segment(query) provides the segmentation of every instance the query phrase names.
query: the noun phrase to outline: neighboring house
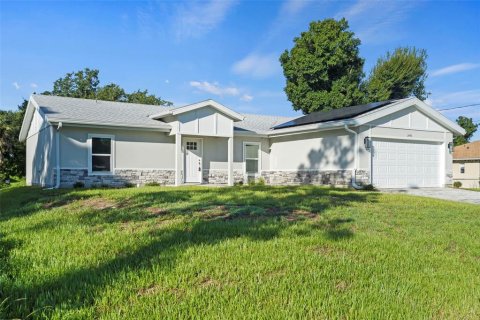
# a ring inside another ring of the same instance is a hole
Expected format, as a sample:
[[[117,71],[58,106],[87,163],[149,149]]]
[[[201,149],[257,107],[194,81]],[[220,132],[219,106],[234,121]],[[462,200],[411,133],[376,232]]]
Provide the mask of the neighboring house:
[[[480,140],[477,141],[454,147],[453,158],[453,180],[461,182],[463,188],[480,188]]]
[[[19,139],[27,141],[27,184],[32,185],[69,187],[79,180],[87,186],[104,184],[115,185],[155,182],[170,185],[180,185],[186,183],[227,184],[262,177],[267,184],[277,185],[290,184],[312,184],[343,185],[372,184],[380,188],[438,187],[451,184],[452,172],[451,148],[453,136],[465,133],[463,129],[418,99],[414,98],[381,102],[310,114],[296,118],[260,115],[240,114],[212,100],[205,101],[177,108],[38,95],[31,95]]]

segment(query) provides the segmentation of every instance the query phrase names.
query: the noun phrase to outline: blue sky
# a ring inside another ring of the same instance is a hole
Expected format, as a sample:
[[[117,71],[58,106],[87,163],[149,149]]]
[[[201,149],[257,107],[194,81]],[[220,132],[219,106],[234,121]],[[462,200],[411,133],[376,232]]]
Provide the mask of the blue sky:
[[[361,40],[361,56],[366,59],[365,70],[367,74],[378,57],[399,46],[414,46],[427,49],[429,72],[427,88],[431,95],[427,102],[438,108],[480,103],[480,2],[476,1],[334,1],[171,1],[74,2],[70,1],[0,2],[0,109],[13,109],[34,91],[39,92],[51,89],[53,81],[68,72],[88,67],[100,69],[101,84],[116,83],[128,90],[146,89],[179,105],[212,98],[240,112],[286,115],[296,115],[283,91],[284,80],[278,58],[283,50],[292,48],[293,38],[308,29],[309,22],[330,17],[337,18],[346,17],[352,29]],[[453,120],[459,115],[466,115],[480,122],[480,106],[442,112]]]

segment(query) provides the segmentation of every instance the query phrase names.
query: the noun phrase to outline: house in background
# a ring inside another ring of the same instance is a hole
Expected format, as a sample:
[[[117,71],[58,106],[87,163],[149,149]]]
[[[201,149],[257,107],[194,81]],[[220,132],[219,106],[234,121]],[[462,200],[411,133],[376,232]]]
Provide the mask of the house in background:
[[[454,147],[453,158],[453,180],[461,182],[463,188],[480,188],[480,140],[477,141]]]
[[[303,184],[347,185],[372,184],[381,188],[439,187],[452,184],[452,161],[451,148],[454,135],[464,134],[464,130],[423,102],[415,98],[387,101],[309,114],[296,118],[260,115],[240,114],[212,100],[205,101],[177,108],[40,95],[32,95],[29,100],[19,139],[26,140],[27,156],[27,184],[32,185],[70,187],[79,181],[87,186],[104,184],[116,186],[154,182],[170,185],[181,185],[186,183],[223,184],[229,185],[252,178],[262,178],[270,185]]]

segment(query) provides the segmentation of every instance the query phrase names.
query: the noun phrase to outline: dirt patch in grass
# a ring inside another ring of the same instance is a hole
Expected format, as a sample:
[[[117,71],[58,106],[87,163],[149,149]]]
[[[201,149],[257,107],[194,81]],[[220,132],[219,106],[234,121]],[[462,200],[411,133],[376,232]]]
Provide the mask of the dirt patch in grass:
[[[210,277],[205,277],[199,282],[199,286],[203,288],[214,287],[221,287],[221,283],[218,281]]]
[[[313,219],[317,217],[317,214],[313,213],[309,211],[303,210],[293,210],[291,213],[286,216],[287,221],[292,222],[296,221],[301,220]]]
[[[42,208],[45,209],[51,209],[65,206],[75,201],[74,199],[60,199],[58,200],[50,200],[42,204]]]
[[[90,199],[83,200],[81,204],[83,206],[98,210],[114,209],[119,207],[118,203],[113,201],[109,199],[101,198],[88,198]],[[126,204],[122,204],[123,207]]]
[[[164,208],[154,207],[148,207],[150,208],[146,208],[146,211],[150,214],[146,217],[149,218],[155,218],[155,217],[167,215],[169,212],[168,210]]]
[[[335,290],[338,292],[344,292],[348,290],[349,289],[351,285],[345,281],[342,280],[342,281],[337,282],[335,286]]]

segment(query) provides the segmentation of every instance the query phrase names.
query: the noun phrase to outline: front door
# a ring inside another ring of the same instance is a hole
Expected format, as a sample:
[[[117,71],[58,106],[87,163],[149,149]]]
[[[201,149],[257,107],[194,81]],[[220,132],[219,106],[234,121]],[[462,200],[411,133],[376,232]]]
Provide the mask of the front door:
[[[184,142],[185,158],[185,183],[202,183],[202,139],[185,138]]]

